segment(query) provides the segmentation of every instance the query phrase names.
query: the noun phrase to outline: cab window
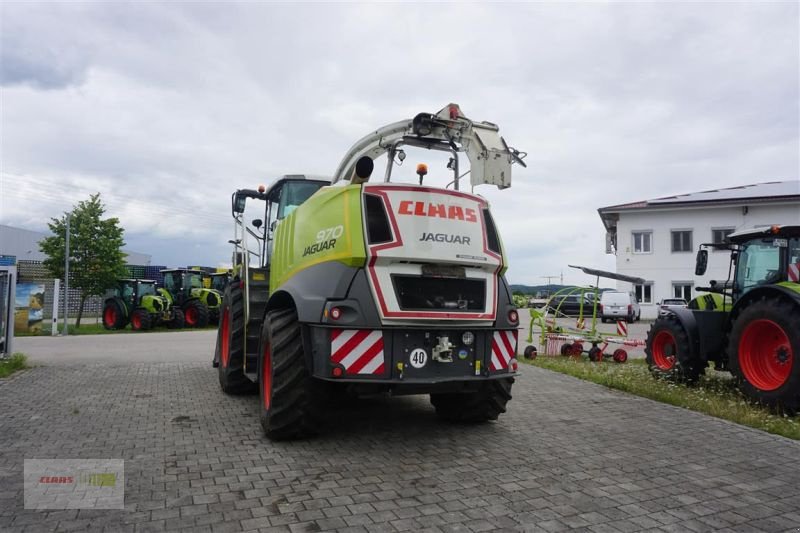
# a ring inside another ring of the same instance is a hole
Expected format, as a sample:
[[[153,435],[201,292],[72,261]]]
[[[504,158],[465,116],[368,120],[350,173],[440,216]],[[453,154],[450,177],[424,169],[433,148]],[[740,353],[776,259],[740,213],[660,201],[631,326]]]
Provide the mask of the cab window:
[[[742,294],[756,286],[766,284],[774,283],[780,280],[780,259],[781,247],[776,245],[774,239],[764,239],[746,243],[739,253],[737,274],[736,279],[737,290]]]
[[[318,190],[324,185],[322,183],[310,181],[288,181],[282,186],[281,190],[277,216],[278,219],[283,219],[314,194]]]

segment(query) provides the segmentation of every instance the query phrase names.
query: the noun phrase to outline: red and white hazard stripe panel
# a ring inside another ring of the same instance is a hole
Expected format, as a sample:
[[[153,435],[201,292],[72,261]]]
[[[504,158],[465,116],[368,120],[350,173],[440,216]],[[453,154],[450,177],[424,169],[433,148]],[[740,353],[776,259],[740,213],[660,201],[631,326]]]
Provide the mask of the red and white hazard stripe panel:
[[[379,375],[385,373],[385,361],[383,335],[381,330],[333,329],[331,335],[331,361],[344,367],[346,374],[355,375]]]
[[[493,333],[492,344],[492,350],[491,361],[489,367],[490,371],[496,371],[508,369],[511,359],[516,357],[517,339],[517,331],[497,331]]]
[[[618,322],[617,320],[617,334],[623,336],[627,336],[628,332],[627,322],[623,320],[619,320]]]
[[[789,264],[788,271],[788,277],[789,281],[796,282],[800,282],[800,263]]]

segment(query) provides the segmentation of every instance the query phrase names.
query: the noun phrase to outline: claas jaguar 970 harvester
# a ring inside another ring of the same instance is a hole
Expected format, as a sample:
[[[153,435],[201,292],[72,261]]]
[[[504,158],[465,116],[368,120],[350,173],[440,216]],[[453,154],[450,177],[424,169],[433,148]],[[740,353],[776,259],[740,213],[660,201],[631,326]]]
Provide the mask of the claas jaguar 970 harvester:
[[[232,196],[232,212],[235,222],[233,280],[224,294],[215,359],[222,389],[229,394],[259,390],[261,422],[267,436],[275,440],[310,435],[320,427],[320,409],[333,395],[428,394],[440,418],[471,423],[495,419],[506,410],[517,369],[516,353],[519,318],[505,277],[507,261],[487,200],[460,189],[466,173],[472,186],[510,187],[512,163],[521,163],[525,154],[507,146],[494,123],[470,121],[454,103],[435,114],[426,113],[380,128],[358,141],[346,154],[331,179],[286,174],[267,188],[237,190]],[[429,155],[428,150],[443,152],[442,173],[428,178],[426,164],[418,164],[409,184],[396,181],[393,171],[407,158],[406,150]],[[374,159],[385,158],[385,172],[376,174]],[[258,219],[245,216],[246,207],[256,207]],[[469,162],[468,173],[461,166],[463,153]],[[425,184],[439,177],[440,185]]]

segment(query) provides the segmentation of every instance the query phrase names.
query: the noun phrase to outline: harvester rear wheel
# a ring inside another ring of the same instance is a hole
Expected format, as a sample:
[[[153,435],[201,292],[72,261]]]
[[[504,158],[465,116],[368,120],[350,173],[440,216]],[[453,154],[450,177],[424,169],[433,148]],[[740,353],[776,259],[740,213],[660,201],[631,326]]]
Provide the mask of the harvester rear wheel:
[[[140,308],[133,310],[131,317],[131,328],[135,331],[145,331],[151,329],[152,325],[151,317],[147,310]]]
[[[305,355],[301,334],[301,329],[295,309],[282,309],[268,312],[262,328],[260,343],[259,374],[259,395],[261,403],[261,422],[265,435],[272,440],[284,440],[307,437],[317,433],[321,419],[319,415],[321,387],[310,374],[305,363]]]
[[[497,419],[500,414],[506,412],[506,404],[512,398],[511,389],[515,378],[494,379],[483,383],[478,391],[470,393],[443,393],[430,395],[430,400],[440,418],[449,421],[474,423]]]
[[[180,329],[184,327],[185,323],[184,313],[181,309],[175,308],[173,310],[173,314],[172,319],[167,322],[167,327],[171,329]]]
[[[255,384],[244,375],[244,311],[243,290],[238,286],[231,285],[228,289],[218,330],[215,360],[218,364],[218,379],[223,392],[230,394],[242,394],[255,392]]]
[[[705,366],[699,361],[693,360],[688,335],[679,321],[675,316],[671,314],[657,319],[649,330],[645,347],[646,361],[652,374],[656,377],[678,382],[695,383],[704,372]]]
[[[191,327],[202,328],[208,326],[209,322],[209,309],[201,300],[193,299],[184,304],[183,309],[186,327]]]
[[[114,300],[110,300],[104,305],[103,316],[103,325],[105,329],[113,330],[125,328],[127,320],[122,307],[118,301]]]
[[[800,305],[787,300],[779,301],[762,299],[746,307],[734,322],[731,332],[728,350],[730,369],[738,381],[742,392],[747,396],[769,407],[781,408],[790,413],[800,411]]]

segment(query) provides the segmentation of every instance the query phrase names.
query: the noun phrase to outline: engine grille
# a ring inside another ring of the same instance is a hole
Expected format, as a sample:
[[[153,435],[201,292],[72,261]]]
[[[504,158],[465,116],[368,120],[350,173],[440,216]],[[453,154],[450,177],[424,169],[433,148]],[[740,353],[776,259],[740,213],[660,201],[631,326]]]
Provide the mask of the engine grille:
[[[481,312],[485,310],[486,286],[484,279],[456,278],[439,278],[396,274],[391,276],[397,300],[402,310],[413,311]]]

